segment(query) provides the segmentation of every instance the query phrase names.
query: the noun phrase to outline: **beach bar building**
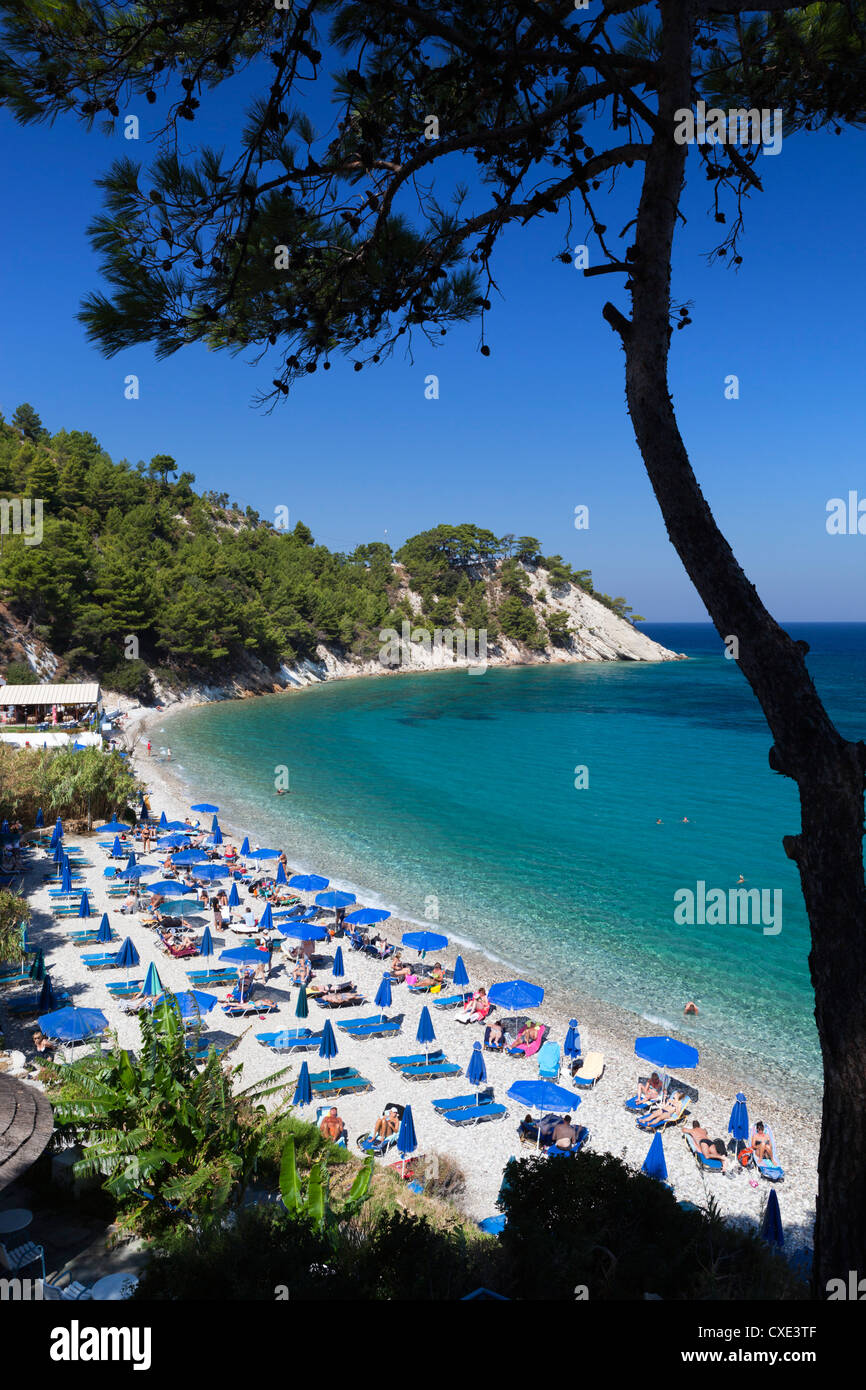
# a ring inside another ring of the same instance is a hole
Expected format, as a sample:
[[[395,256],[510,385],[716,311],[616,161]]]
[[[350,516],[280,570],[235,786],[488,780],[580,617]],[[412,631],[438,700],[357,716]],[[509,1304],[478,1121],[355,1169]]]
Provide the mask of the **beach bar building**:
[[[50,683],[0,686],[0,740],[23,746],[58,746],[74,742],[86,745],[101,745],[102,701],[101,689],[98,682],[61,684]]]

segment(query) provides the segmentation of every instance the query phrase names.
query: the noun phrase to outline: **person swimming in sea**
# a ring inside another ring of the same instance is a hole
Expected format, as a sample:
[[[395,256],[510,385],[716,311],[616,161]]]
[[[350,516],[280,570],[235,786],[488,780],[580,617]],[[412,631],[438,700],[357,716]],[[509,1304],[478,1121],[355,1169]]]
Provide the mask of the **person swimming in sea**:
[[[684,1015],[689,1016],[696,1016],[699,1014],[699,1010],[697,1006],[693,1001],[689,1001],[684,1008]]]

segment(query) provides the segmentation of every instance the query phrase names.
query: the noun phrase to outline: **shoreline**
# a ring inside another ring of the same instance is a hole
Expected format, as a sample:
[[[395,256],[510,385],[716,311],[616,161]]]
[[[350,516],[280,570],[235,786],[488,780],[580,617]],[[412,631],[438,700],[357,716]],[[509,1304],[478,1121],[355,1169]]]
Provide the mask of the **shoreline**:
[[[578,1119],[590,1127],[593,1148],[618,1154],[639,1167],[649,1143],[621,1103],[634,1090],[635,1080],[647,1068],[634,1057],[634,1038],[660,1027],[640,1015],[598,1000],[578,989],[555,983],[546,988],[544,1006],[538,1011],[561,1043],[570,1016],[578,1016],[585,1053],[590,1046],[606,1055],[606,1073],[596,1089],[583,1093]],[[767,1118],[781,1138],[780,1155],[787,1172],[780,1191],[796,1197],[783,1202],[786,1224],[793,1221],[800,1247],[809,1243],[817,1178],[817,1157],[820,1127],[819,1116],[810,1109],[802,1109],[771,1087],[747,1087],[750,1119]],[[130,747],[130,760],[138,777],[153,791],[152,805],[174,816],[187,814],[191,789],[173,767],[158,757],[148,758],[139,743],[169,716],[207,702],[186,697],[161,710],[139,708],[130,712],[125,731]],[[766,1200],[768,1182],[753,1190],[741,1173],[735,1180],[703,1178],[678,1135],[666,1141],[670,1177],[680,1198],[701,1202],[713,1191],[731,1219],[758,1219],[760,1200]],[[695,1114],[713,1133],[724,1134],[738,1083],[727,1073],[723,1059],[717,1057],[681,1079],[699,1087],[700,1099]],[[447,969],[453,966],[454,953],[462,954],[473,984],[489,984],[512,973],[520,975],[528,968],[473,943],[465,944],[449,933],[450,946],[441,954]],[[468,1043],[480,1036],[480,1029],[464,1028],[434,1009],[434,1026],[448,1056],[460,1061]],[[466,1206],[478,1219],[491,1214],[498,1185],[480,1173],[476,1182],[468,1175]],[[234,824],[229,797],[219,815],[225,836],[239,844],[243,834],[254,836],[255,824]],[[398,943],[402,931],[417,926],[417,921],[395,915],[376,929],[387,939]],[[456,1130],[440,1148],[458,1159],[465,1148]],[[362,981],[364,964],[377,970],[376,963],[352,954],[352,973]],[[512,1122],[483,1128],[481,1134],[506,1127],[510,1133],[509,1152],[519,1150]],[[700,1041],[680,1020],[671,1029],[692,1042]],[[495,1058],[489,1080],[495,1085],[505,1062]],[[508,1084],[517,1077],[515,1063],[508,1063]],[[316,870],[331,875],[334,865],[315,865]],[[358,891],[359,904],[376,896]],[[395,992],[394,1008],[404,1002],[399,990]],[[445,1033],[456,1040],[449,1050]],[[501,1085],[497,1085],[497,1097],[505,1099]],[[332,883],[342,882],[338,871]]]

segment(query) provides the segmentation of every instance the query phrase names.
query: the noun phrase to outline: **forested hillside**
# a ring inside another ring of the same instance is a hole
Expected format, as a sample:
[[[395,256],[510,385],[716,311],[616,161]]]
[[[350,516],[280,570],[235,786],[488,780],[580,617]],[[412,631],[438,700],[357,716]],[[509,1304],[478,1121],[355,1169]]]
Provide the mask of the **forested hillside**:
[[[500,633],[533,650],[568,642],[568,623],[555,606],[555,586],[572,582],[593,593],[589,571],[574,572],[559,556],[542,557],[535,537],[497,536],[471,524],[440,526],[411,538],[395,555],[384,542],[361,544],[350,554],[335,553],[318,544],[303,522],[283,531],[222,495],[194,491],[195,475],[180,470],[170,454],[157,455],[147,463],[114,462],[91,433],[64,429],[50,435],[31,405],[21,405],[8,423],[0,415],[0,497],[43,499],[43,539],[28,546],[22,535],[4,534],[0,562],[0,596],[11,613],[61,658],[69,672],[98,673],[109,688],[145,694],[150,666],[164,677],[214,674],[251,653],[270,667],[312,656],[319,642],[366,659],[375,655],[381,630],[411,618],[413,626],[485,628],[492,643]],[[528,598],[527,569],[547,568],[551,592],[541,622]],[[594,596],[623,617],[631,612],[623,599]],[[129,658],[129,636],[137,639],[139,660]],[[17,663],[9,677],[26,676]]]

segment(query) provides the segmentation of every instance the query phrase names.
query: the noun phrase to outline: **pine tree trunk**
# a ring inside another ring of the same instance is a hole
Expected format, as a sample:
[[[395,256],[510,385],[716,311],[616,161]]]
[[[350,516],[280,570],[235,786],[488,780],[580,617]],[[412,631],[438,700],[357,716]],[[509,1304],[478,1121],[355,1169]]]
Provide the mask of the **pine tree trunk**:
[[[806,644],[794,642],[767,611],[719,529],[695,478],[675,417],[666,370],[671,337],[670,272],[672,244],[688,148],[673,141],[674,111],[691,106],[692,17],[684,0],[660,0],[663,30],[659,124],[648,155],[636,227],[631,321],[607,304],[604,315],[621,336],[625,352],[627,400],[636,438],[670,538],[721,637],[738,639],[738,663],[761,705],[774,738],[769,766],[798,782],[802,829],[782,839],[785,852],[796,862],[811,928],[812,947],[809,959],[824,1068],[824,1101],[820,1151],[813,1291],[823,1299],[828,1279],[866,1272],[866,892],[863,867],[864,792],[866,784],[866,745],[847,741],[837,732],[818,696],[805,663]],[[786,1135],[783,1154],[790,1169],[798,1165],[797,1134]]]

